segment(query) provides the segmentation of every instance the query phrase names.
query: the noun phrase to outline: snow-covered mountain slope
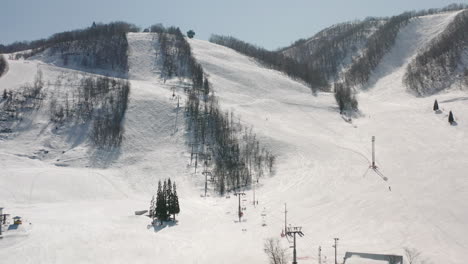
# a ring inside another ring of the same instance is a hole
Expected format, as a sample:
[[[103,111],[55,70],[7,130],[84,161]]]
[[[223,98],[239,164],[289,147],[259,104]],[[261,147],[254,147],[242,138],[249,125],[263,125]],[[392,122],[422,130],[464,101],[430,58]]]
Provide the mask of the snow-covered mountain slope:
[[[176,244],[182,248],[196,248],[195,252],[202,252],[205,245],[198,241],[199,247],[191,245],[190,239],[186,237],[196,225],[201,226],[204,222],[196,212],[206,211],[211,206],[200,201],[197,180],[192,178],[187,171],[182,111],[180,110],[177,127],[175,121],[177,103],[173,101],[171,88],[178,85],[169,81],[165,84],[156,76],[133,77],[129,106],[125,120],[125,139],[120,149],[112,152],[96,151],[86,139],[76,142],[67,141],[75,132],[86,138],[87,131],[77,131],[65,129],[57,132],[49,120],[48,107],[52,88],[46,85],[45,91],[47,95],[42,107],[30,116],[25,116],[30,122],[19,132],[0,141],[1,172],[0,177],[0,198],[4,212],[22,216],[31,225],[27,236],[17,236],[13,239],[0,239],[0,259],[9,263],[151,263],[156,259],[163,259],[169,263],[192,258],[192,250],[183,250],[175,255],[170,249]],[[147,227],[151,221],[145,216],[134,216],[134,210],[148,209],[151,197],[156,191],[157,181],[169,177],[177,183],[182,209],[179,220],[189,225],[167,228],[156,233]],[[26,82],[32,82],[38,67],[42,70],[45,82],[54,82],[57,74],[74,75],[80,72],[44,64],[36,60],[22,61],[10,61],[10,71],[0,79],[0,86],[14,90]],[[143,34],[137,34],[129,37],[131,43],[129,60],[132,67],[129,74],[145,73],[144,59],[155,59],[155,54],[143,49],[154,42]],[[214,217],[218,217],[219,213],[213,213]]]
[[[286,248],[289,241],[279,236],[284,225],[284,203],[287,203],[288,224],[301,227],[306,236],[297,239],[299,263],[317,263],[317,248],[322,246],[322,256],[331,264],[334,255],[333,238],[339,237],[338,256],[341,261],[346,251],[403,255],[403,247],[415,248],[431,263],[461,264],[468,249],[468,211],[467,148],[468,123],[463,115],[467,111],[466,94],[458,91],[437,96],[443,114],[434,114],[432,110],[433,97],[417,98],[406,92],[401,80],[405,65],[415,54],[414,46],[434,38],[452,18],[450,13],[421,18],[412,22],[399,33],[395,47],[384,59],[369,89],[358,94],[363,116],[348,124],[340,117],[332,94],[322,92],[313,97],[309,88],[276,71],[264,68],[255,61],[230,49],[199,40],[189,40],[196,57],[208,74],[222,109],[233,111],[277,156],[276,174],[270,178],[262,178],[256,188],[257,207],[252,206],[253,192],[247,189],[242,205],[246,208],[244,222],[237,223],[237,196],[219,197],[211,191],[211,197],[201,198],[204,176],[187,166],[190,158],[185,145],[183,110],[177,114],[176,102],[172,99],[172,87],[184,102],[183,89],[186,84],[178,80],[161,81],[155,50],[157,35],[145,33],[128,34],[129,54],[130,102],[125,118],[125,138],[119,150],[112,152],[96,151],[86,139],[67,141],[68,136],[83,133],[72,128],[56,131],[49,121],[45,107],[29,116],[27,124],[15,136],[0,139],[0,190],[0,200],[8,213],[23,216],[29,225],[26,234],[0,240],[0,260],[10,263],[267,263],[263,245],[264,238],[277,237]],[[168,177],[177,182],[181,208],[177,224],[156,230],[149,226],[151,220],[144,216],[134,216],[133,211],[147,209],[158,180]],[[9,61],[10,71],[0,79],[0,88],[16,89],[26,81],[31,82],[38,67],[42,70],[46,81],[53,81],[59,74],[80,76],[80,72],[30,60],[26,61]],[[377,171],[370,170],[371,136],[376,136]],[[448,110],[453,110],[458,126],[450,126],[447,121]],[[46,88],[47,96],[53,91]]]
[[[403,78],[407,69],[407,65],[417,56],[418,52],[422,50],[435,38],[444,31],[447,26],[455,17],[460,11],[446,13],[419,17],[411,19],[409,24],[400,30],[393,48],[385,55],[381,62],[374,71],[368,84],[368,88],[375,87],[372,96],[379,96],[375,93],[386,93],[385,97],[396,96],[400,94],[407,95],[406,88],[403,84]]]
[[[352,125],[344,122],[336,113],[332,95],[323,93],[314,98],[304,86],[288,80],[273,71],[259,68],[254,61],[223,47],[197,40],[191,41],[196,56],[210,76],[222,106],[233,109],[240,114],[243,121],[254,126],[254,130],[278,152],[278,167],[276,176],[265,182],[258,195],[270,214],[270,219],[280,225],[282,204],[288,202],[289,223],[303,227],[306,236],[298,241],[300,255],[315,256],[313,249],[322,244],[326,255],[332,256],[332,248],[328,246],[334,237],[340,237],[341,250],[403,254],[402,247],[414,247],[434,263],[458,263],[468,248],[467,229],[464,224],[468,219],[468,215],[465,210],[468,184],[464,172],[467,166],[466,134],[468,126],[462,119],[467,109],[465,93],[456,92],[440,95],[436,98],[443,103],[443,114],[434,114],[432,110],[433,97],[421,99],[405,92],[401,79],[406,64],[414,54],[418,45],[435,37],[452,18],[452,13],[416,18],[399,34],[395,47],[386,57],[381,66],[382,78],[359,96],[360,104],[365,116],[354,121]],[[377,137],[377,157],[378,173],[368,169],[371,156],[371,136]],[[449,109],[458,114],[459,126],[448,126],[447,117]]]
[[[281,53],[298,61],[304,63],[310,63],[331,81],[335,81],[343,70],[351,65],[353,57],[359,56],[362,52],[368,40],[380,26],[387,22],[388,19],[377,19],[371,18],[363,21],[356,21],[338,24],[327,28],[319,32],[309,39],[304,39],[297,41],[292,45],[281,50]]]

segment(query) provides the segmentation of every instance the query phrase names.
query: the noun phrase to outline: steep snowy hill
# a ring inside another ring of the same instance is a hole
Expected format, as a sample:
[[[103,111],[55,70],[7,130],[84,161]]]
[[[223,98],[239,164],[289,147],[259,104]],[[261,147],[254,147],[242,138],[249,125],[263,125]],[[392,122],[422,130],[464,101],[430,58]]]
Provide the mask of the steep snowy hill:
[[[461,264],[468,249],[468,212],[467,148],[468,123],[463,115],[468,109],[465,92],[455,91],[437,96],[442,114],[433,114],[432,103],[436,97],[417,98],[405,91],[402,80],[406,66],[417,53],[417,48],[437,36],[453,18],[453,12],[414,19],[398,33],[395,44],[375,71],[368,88],[358,95],[363,116],[349,123],[340,118],[332,93],[320,93],[313,97],[309,88],[276,71],[264,68],[255,61],[230,49],[201,40],[189,40],[193,53],[208,75],[223,110],[232,110],[245,126],[251,126],[262,142],[278,156],[275,176],[261,179],[254,190],[258,205],[253,207],[253,189],[247,189],[241,206],[246,208],[243,222],[237,223],[237,196],[220,197],[210,188],[210,196],[202,199],[204,176],[188,165],[191,156],[187,152],[183,113],[172,98],[172,90],[185,101],[183,91],[188,84],[179,79],[162,80],[157,57],[158,34],[132,32],[127,35],[129,50],[128,64],[131,87],[129,104],[125,119],[124,141],[119,149],[111,152],[97,151],[85,138],[86,129],[57,129],[50,122],[47,107],[53,95],[65,93],[66,89],[46,85],[43,106],[25,117],[13,134],[0,138],[0,200],[8,213],[25,217],[25,230],[0,240],[0,260],[10,263],[268,263],[263,248],[264,238],[278,237],[285,248],[291,244],[280,235],[284,225],[284,204],[287,203],[288,225],[301,226],[305,236],[297,239],[299,263],[317,263],[317,248],[322,246],[322,257],[330,264],[334,255],[333,238],[339,237],[338,258],[342,259],[346,251],[403,255],[403,247],[416,248],[429,263]],[[134,211],[148,208],[158,180],[168,177],[177,182],[181,211],[176,224],[154,229],[146,216],[134,216]],[[33,82],[38,67],[43,73],[45,82],[56,80],[57,76],[82,77],[82,72],[43,63],[35,60],[8,60],[10,70],[0,80],[0,87],[16,90],[25,82]],[[370,169],[372,135],[376,137],[378,171]],[[454,112],[458,125],[450,126],[446,120],[449,109]]]

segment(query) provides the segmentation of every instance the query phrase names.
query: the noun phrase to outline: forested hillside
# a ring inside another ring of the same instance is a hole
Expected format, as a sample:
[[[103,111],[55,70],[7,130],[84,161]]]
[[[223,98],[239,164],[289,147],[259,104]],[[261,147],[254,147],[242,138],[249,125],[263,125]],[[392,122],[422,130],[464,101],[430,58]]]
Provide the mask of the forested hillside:
[[[265,66],[285,73],[290,77],[294,79],[299,80],[307,84],[311,88],[314,93],[320,90],[326,91],[330,88],[324,74],[310,64],[305,62],[299,62],[292,59],[279,52],[273,51],[269,51],[263,48],[253,45],[230,36],[212,35],[210,38],[210,42],[231,48],[243,54],[256,59]]]
[[[363,21],[357,21],[338,24],[323,30],[316,34],[311,38],[298,40],[292,45],[281,50],[283,54],[294,59],[299,62],[309,64],[311,68],[318,70],[330,81],[336,80],[339,76],[340,72],[352,62],[352,58],[358,55],[366,44],[369,38],[381,24],[385,23],[385,19],[369,18]]]
[[[445,89],[458,82],[459,87],[468,85],[468,9],[459,13],[442,34],[432,41],[429,46],[422,50],[414,60],[408,65],[406,74],[404,80],[405,85],[411,90],[420,96],[433,94]]]
[[[37,55],[41,55],[46,62],[73,68],[90,68],[107,70],[117,73],[113,75],[125,76],[128,70],[127,57],[127,53],[128,45],[126,37],[126,33],[131,32],[138,32],[139,28],[134,25],[124,22],[114,22],[107,24],[94,23],[89,28],[70,31],[55,34],[48,38],[29,42],[16,42],[5,46],[0,44],[0,53],[13,53],[11,59],[27,58]]]

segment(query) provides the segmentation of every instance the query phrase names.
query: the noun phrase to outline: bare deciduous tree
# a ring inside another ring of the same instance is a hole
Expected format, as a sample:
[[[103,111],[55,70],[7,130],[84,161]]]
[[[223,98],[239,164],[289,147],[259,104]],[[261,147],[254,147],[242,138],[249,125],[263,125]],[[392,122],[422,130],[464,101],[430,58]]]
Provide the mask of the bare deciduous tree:
[[[407,259],[408,264],[416,264],[421,254],[420,252],[413,248],[406,248],[408,247],[404,248],[405,254],[405,255]]]
[[[276,238],[270,238],[265,240],[264,247],[264,252],[268,255],[270,262],[270,264],[286,264],[287,262],[287,257],[286,248],[281,247],[281,246],[278,239]]]

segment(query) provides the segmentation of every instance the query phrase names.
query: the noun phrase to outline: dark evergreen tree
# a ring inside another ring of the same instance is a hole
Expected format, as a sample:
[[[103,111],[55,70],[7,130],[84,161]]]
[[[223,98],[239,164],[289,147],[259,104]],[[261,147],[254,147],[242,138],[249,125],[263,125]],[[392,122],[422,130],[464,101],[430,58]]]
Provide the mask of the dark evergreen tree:
[[[6,72],[7,68],[7,62],[3,55],[0,54],[0,77]]]
[[[155,197],[153,194],[153,196],[150,203],[149,216],[152,218],[154,218],[155,212]]]
[[[3,99],[7,99],[8,97],[7,91],[8,90],[4,89],[3,93],[3,97],[2,95]]]
[[[167,183],[165,195],[168,202],[169,204],[170,197],[172,194],[172,185],[171,180],[172,179],[168,178]]]
[[[454,122],[454,118],[451,110],[449,113],[448,122],[451,124],[455,123]]]
[[[193,30],[189,30],[187,33],[187,35],[189,38],[193,38],[195,36],[195,32]]]
[[[170,217],[171,214],[171,209],[173,205],[173,201],[172,184],[170,178],[167,181],[167,185],[165,193],[166,204],[167,208],[167,212]]]
[[[180,213],[180,209],[179,204],[178,197],[176,189],[176,185],[174,182],[173,186],[172,203],[171,212],[169,213],[173,214],[173,218],[174,222],[176,220],[175,215]]]
[[[165,222],[167,219],[167,210],[166,201],[164,193],[165,188],[164,186],[162,190],[161,187],[161,182],[159,181],[158,185],[158,189],[156,205],[156,216],[160,222],[161,226],[164,220]]]
[[[437,100],[435,100],[433,108],[434,112],[435,111],[439,110],[439,108]]]

